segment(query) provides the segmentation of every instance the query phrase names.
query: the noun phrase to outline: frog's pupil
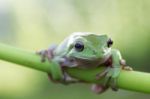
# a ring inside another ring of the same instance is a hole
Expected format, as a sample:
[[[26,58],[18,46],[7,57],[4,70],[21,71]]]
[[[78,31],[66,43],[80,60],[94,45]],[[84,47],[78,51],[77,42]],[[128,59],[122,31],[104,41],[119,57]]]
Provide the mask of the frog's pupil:
[[[78,51],[83,51],[84,47],[83,43],[81,42],[77,42],[75,45],[75,49]]]
[[[107,46],[110,47],[112,46],[113,42],[111,39],[111,37],[107,42]]]

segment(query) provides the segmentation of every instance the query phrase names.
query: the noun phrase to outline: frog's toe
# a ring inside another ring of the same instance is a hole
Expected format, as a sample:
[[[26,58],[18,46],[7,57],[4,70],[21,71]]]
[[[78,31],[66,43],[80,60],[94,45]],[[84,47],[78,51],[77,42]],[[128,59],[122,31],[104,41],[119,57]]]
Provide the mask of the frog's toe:
[[[37,51],[36,53],[38,56],[39,54],[41,58],[41,62],[45,62],[46,61],[47,53],[48,53],[47,50],[40,50],[42,51]]]
[[[48,76],[49,80],[53,82],[54,83],[59,83],[61,81],[54,80],[51,74],[48,74]]]
[[[92,91],[97,94],[100,94],[104,92],[109,88],[99,84],[93,84],[91,88]]]
[[[105,70],[100,73],[97,74],[96,77],[97,80],[102,79],[100,78],[105,77],[105,75],[109,76],[107,74],[110,68],[106,68]]]
[[[47,58],[49,61],[53,58],[53,53],[51,49],[46,49],[48,50],[43,50],[35,52],[37,53],[35,54],[40,55],[41,59],[41,62],[45,62]]]
[[[111,78],[110,83],[110,87],[111,87],[113,91],[118,91],[119,87],[118,89],[117,82],[117,78]]]
[[[123,70],[132,71],[134,69],[129,66],[125,66],[124,65]]]
[[[71,77],[68,73],[64,72],[63,78],[62,79],[60,83],[65,84],[63,85],[67,85],[80,82],[80,80],[76,79]]]
[[[109,84],[111,77],[107,75],[106,75],[104,79],[103,87],[104,86],[109,86]]]
[[[109,70],[106,75],[104,81],[104,86],[107,86],[109,84],[110,80],[111,79],[113,74],[113,70],[109,68]]]
[[[74,83],[78,81],[77,79],[74,79],[71,77],[66,73],[64,73],[63,77],[59,80],[54,80],[52,76],[50,75],[52,74],[48,74],[49,79],[54,83],[60,83],[64,85],[68,85],[72,83]]]

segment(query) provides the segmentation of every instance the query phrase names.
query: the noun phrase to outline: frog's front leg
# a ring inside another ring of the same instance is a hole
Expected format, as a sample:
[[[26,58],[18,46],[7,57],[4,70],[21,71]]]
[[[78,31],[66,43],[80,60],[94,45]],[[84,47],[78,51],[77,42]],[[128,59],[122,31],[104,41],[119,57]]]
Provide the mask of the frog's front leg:
[[[53,53],[57,46],[56,45],[52,45],[47,49],[41,50],[36,52],[36,54],[40,56],[41,58],[41,62],[45,62],[46,60],[50,61],[54,58],[54,54]],[[53,79],[51,74],[48,74],[49,79],[53,82],[56,83],[60,82]]]
[[[67,74],[64,70],[65,67],[76,67],[76,64],[73,59],[68,58],[64,57],[59,57],[55,58],[56,56],[55,57],[53,53],[57,46],[55,45],[53,45],[48,48],[49,49],[43,50],[36,52],[37,55],[40,55],[41,59],[41,62],[45,62],[48,58],[48,61],[51,61],[53,59],[59,63],[61,67],[63,74],[63,76],[61,80],[59,81],[54,80],[51,75],[52,74],[48,74],[49,79],[53,82],[56,83],[61,83],[67,85],[67,84],[79,82],[79,80],[73,78]]]
[[[117,91],[118,89],[117,84],[116,86],[117,81],[117,77],[119,76],[121,69],[122,69],[121,64],[122,57],[119,51],[115,49],[112,49],[111,53],[112,63],[111,67],[108,68],[110,68],[107,74],[106,75],[105,80],[105,84],[109,82],[109,84],[114,91]]]

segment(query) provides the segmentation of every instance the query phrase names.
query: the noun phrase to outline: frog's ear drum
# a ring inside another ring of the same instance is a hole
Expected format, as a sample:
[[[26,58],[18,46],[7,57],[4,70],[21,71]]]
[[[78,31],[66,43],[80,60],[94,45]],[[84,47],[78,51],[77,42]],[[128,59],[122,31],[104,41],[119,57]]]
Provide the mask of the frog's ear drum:
[[[113,45],[113,42],[111,38],[109,38],[107,42],[107,46],[110,47]]]

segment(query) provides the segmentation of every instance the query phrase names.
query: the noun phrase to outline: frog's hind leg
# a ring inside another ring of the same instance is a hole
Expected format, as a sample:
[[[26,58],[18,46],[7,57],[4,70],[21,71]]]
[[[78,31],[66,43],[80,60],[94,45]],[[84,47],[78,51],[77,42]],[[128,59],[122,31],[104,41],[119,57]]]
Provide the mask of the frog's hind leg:
[[[60,83],[64,85],[67,85],[75,83],[80,82],[80,80],[73,78],[67,74],[67,73],[63,71],[63,77],[61,81],[58,81],[54,80],[50,74],[48,74],[49,79],[53,82],[56,83]]]
[[[61,81],[54,80],[51,74],[48,74],[48,76],[49,80],[53,82],[54,83],[59,83]]]
[[[93,84],[91,88],[91,90],[95,93],[100,94],[104,92],[108,89],[108,86],[106,86],[99,84]]]
[[[64,75],[62,84],[68,85],[69,84],[77,83],[81,81],[80,80],[73,78],[66,72],[64,72]]]
[[[96,75],[96,79],[98,80],[102,78],[103,77],[105,77],[108,72],[110,68],[108,67],[101,72]]]

